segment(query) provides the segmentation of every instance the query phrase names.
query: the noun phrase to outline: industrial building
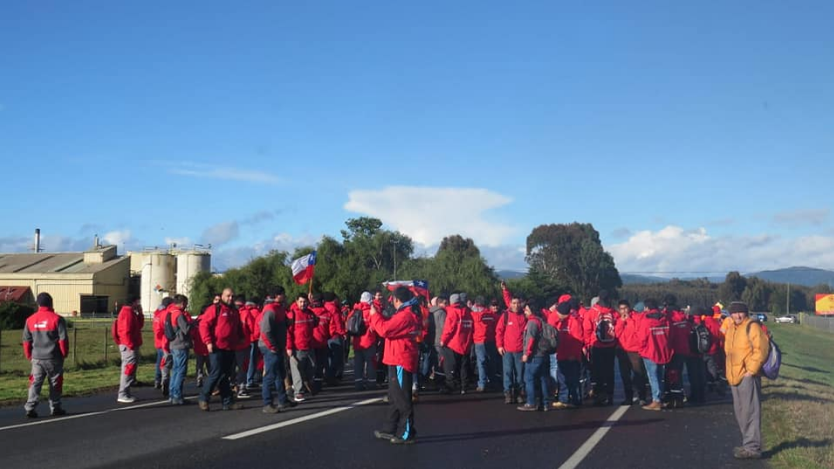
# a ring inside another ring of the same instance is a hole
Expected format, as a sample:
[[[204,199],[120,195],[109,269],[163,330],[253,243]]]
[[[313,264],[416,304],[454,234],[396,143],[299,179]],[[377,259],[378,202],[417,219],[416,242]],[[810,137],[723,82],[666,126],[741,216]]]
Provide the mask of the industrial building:
[[[134,288],[138,288],[138,292],[143,310],[147,312],[155,310],[165,297],[177,293],[189,296],[191,279],[198,273],[210,271],[211,263],[210,251],[196,247],[191,249],[161,249],[155,248],[132,252],[127,252],[130,259],[130,271]]]
[[[91,250],[84,252],[56,253],[22,253],[0,254],[0,291],[11,288],[19,292],[20,298],[32,299],[42,292],[48,292],[53,296],[55,311],[66,316],[74,312],[84,314],[96,312],[101,313],[114,310],[116,302],[123,303],[128,296],[129,278],[129,258],[117,256],[116,246],[100,246],[96,244]]]

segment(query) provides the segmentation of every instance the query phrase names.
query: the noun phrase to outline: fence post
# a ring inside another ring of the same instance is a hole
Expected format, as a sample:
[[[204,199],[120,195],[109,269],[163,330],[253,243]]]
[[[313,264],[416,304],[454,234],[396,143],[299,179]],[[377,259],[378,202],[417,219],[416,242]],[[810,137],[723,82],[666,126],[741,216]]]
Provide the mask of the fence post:
[[[108,335],[108,328],[109,327],[105,326],[104,333],[104,361],[105,365],[107,364],[108,352],[108,341],[107,343]]]
[[[73,330],[73,366],[77,368],[77,325],[74,325]]]

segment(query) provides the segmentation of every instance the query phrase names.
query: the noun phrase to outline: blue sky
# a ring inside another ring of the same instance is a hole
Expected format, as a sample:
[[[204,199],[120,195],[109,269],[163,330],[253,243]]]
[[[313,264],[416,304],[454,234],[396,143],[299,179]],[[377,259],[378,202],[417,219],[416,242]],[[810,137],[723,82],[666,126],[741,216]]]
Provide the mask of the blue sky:
[[[271,248],[289,249],[338,232],[347,218],[367,214],[414,237],[429,253],[444,235],[459,233],[475,238],[489,261],[499,268],[523,268],[522,246],[531,229],[541,223],[592,222],[623,272],[742,271],[800,265],[834,268],[834,223],[831,215],[834,130],[834,3],[694,2],[600,2],[592,6],[566,2],[422,2],[396,6],[389,2],[241,2],[233,8],[219,2],[143,2],[136,4],[43,1],[6,3],[0,9],[0,151],[6,176],[2,191],[7,215],[0,227],[0,251],[27,250],[34,227],[43,229],[46,249],[80,249],[97,233],[124,249],[178,242],[214,244],[215,267],[231,267]]]

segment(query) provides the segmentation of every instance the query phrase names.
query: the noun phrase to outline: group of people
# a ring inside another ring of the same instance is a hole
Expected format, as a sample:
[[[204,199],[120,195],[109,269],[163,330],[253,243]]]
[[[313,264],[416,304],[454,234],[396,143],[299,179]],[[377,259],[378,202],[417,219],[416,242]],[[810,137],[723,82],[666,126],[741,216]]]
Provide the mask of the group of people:
[[[299,295],[289,303],[281,286],[273,289],[260,307],[226,288],[196,319],[188,314],[188,299],[181,294],[165,299],[153,316],[154,344],[157,350],[156,385],[174,406],[184,404],[183,389],[190,349],[196,355],[200,410],[209,411],[211,396],[219,394],[223,410],[240,409],[239,400],[260,386],[264,413],[279,413],[342,379],[345,360],[352,345],[355,389],[375,388],[386,376],[376,374],[381,365],[387,365],[389,411],[385,427],[374,436],[400,445],[415,442],[414,407],[420,389],[435,389],[444,394],[502,390],[505,404],[517,404],[520,412],[578,408],[587,397],[598,406],[614,405],[615,366],[619,366],[626,406],[637,403],[652,411],[704,402],[708,389],[722,394],[727,383],[731,388],[745,445],[736,449],[735,457],[750,458],[761,456],[760,370],[768,349],[766,329],[748,317],[746,304],[733,302],[722,324],[721,311],[691,306],[685,314],[668,295],[662,303],[647,298],[638,312],[625,300],[614,305],[604,290],[587,306],[565,294],[541,304],[510,291],[502,282],[503,308],[498,300],[469,299],[464,292],[429,299],[400,286],[386,299],[382,292],[364,292],[352,308],[331,293]],[[63,359],[68,351],[65,320],[52,310],[52,298],[44,292],[37,299],[40,309],[28,320],[24,335],[24,352],[33,364],[26,416],[35,417],[41,385],[48,377],[52,415],[64,414],[60,401]],[[117,402],[131,403],[144,316],[137,300],[122,306],[113,333],[121,354],[123,364]],[[688,396],[683,392],[684,369],[690,383]]]

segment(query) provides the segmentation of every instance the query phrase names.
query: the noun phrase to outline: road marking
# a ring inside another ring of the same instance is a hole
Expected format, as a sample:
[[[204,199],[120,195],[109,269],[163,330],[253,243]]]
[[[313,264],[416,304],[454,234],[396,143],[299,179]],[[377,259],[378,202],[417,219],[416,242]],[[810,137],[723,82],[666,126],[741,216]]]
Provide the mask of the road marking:
[[[614,425],[626,412],[632,406],[620,406],[591,436],[568,460],[559,467],[559,469],[575,469],[588,455]]]
[[[223,437],[224,440],[236,440],[256,435],[262,433],[286,427],[338,413],[357,407],[375,403],[382,401],[382,398],[375,398],[361,401],[345,406],[339,407],[278,423],[226,436]]]
[[[0,427],[0,431],[8,430],[52,423],[100,415],[121,411],[149,407],[170,403],[169,399],[168,400],[159,401],[148,403],[99,411],[67,416],[66,417],[50,418],[22,424],[12,425],[4,427]],[[196,396],[188,396],[183,399],[195,398],[199,396],[195,395]]]

